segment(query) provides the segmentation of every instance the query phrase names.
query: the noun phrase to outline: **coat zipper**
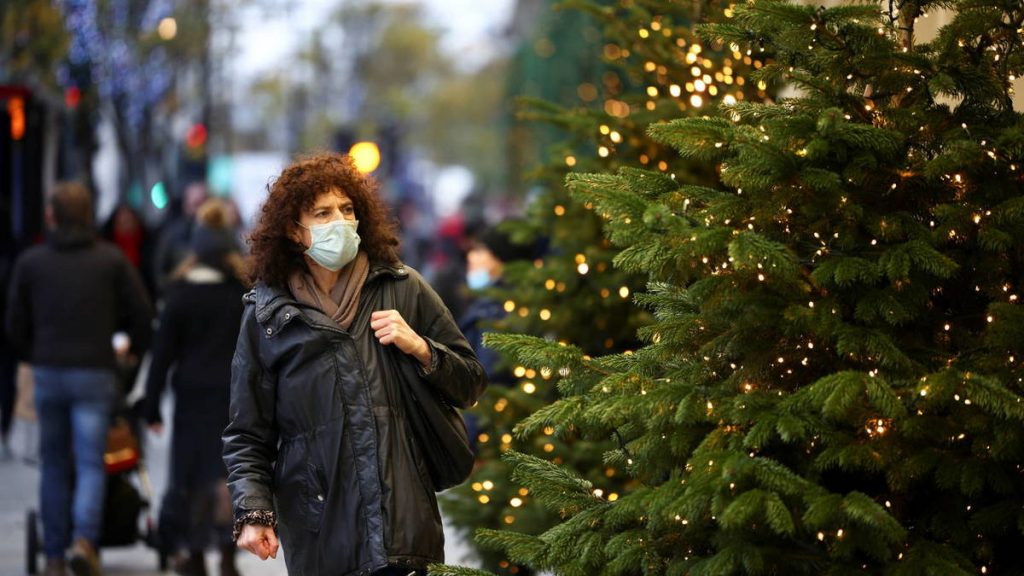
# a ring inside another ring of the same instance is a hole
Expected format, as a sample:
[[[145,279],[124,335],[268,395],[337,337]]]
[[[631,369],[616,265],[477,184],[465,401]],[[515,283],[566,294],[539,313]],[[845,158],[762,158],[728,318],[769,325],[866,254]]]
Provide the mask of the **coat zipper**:
[[[369,384],[365,376],[365,370],[361,370],[361,382],[370,417],[373,427],[374,443],[376,447],[377,480],[378,498],[380,502],[379,511],[383,520],[383,497],[384,489],[379,456],[381,448],[379,441],[379,428],[373,408],[372,397]],[[340,334],[354,342],[351,334],[338,328],[315,322],[304,315],[297,315],[306,325],[313,329],[320,329]],[[382,550],[381,549],[382,558],[387,559],[387,550],[385,544],[387,527],[382,520],[380,534]],[[337,356],[331,355],[336,374],[340,374]],[[356,357],[360,358],[357,350]]]

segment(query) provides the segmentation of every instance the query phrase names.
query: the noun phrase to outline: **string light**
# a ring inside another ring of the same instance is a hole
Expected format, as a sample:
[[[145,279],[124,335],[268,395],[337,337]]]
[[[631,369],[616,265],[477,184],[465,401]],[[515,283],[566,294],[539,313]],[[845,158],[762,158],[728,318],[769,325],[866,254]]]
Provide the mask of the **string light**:
[[[878,437],[886,434],[891,427],[891,420],[878,418],[873,419],[869,419],[865,425],[865,429],[870,437]]]

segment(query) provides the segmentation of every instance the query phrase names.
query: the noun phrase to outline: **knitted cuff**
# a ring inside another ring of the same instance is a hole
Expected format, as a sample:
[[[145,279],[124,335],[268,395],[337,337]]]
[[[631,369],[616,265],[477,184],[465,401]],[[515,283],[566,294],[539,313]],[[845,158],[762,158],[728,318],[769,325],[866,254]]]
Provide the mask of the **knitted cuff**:
[[[242,531],[245,525],[255,525],[268,526],[272,528],[276,528],[277,524],[276,516],[273,510],[253,510],[245,513],[235,520],[232,535],[232,539],[237,542],[238,538]]]

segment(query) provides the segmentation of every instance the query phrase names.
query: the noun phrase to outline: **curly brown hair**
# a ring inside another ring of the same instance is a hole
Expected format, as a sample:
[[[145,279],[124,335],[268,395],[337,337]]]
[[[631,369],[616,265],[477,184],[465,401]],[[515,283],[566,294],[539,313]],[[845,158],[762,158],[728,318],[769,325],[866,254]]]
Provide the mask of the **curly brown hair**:
[[[307,265],[303,256],[306,247],[294,241],[292,233],[303,211],[311,209],[319,196],[332,189],[338,189],[352,200],[356,217],[359,221],[360,249],[366,252],[371,262],[397,264],[399,243],[396,224],[378,193],[378,185],[374,179],[359,172],[349,156],[328,152],[324,152],[299,158],[285,169],[269,186],[269,194],[262,206],[258,223],[248,239],[251,250],[251,280],[282,288],[287,286],[288,277],[295,271],[305,269]]]

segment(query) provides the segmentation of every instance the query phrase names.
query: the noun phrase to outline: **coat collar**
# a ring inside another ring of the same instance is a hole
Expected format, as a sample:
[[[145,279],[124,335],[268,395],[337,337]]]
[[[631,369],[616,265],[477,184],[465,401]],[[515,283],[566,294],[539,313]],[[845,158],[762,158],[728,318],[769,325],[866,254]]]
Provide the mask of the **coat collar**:
[[[58,250],[70,250],[90,245],[95,241],[95,233],[91,228],[87,227],[75,226],[77,227],[59,227],[49,231],[47,236],[47,240],[52,247]]]
[[[255,305],[255,313],[257,321],[262,324],[268,322],[279,309],[285,306],[301,307],[307,307],[296,300],[286,288],[267,285],[263,281],[259,281],[250,292],[244,296],[244,301]],[[409,277],[410,269],[400,262],[395,264],[376,263],[371,263],[370,271],[365,282],[364,287],[369,285],[380,277],[385,276],[398,280],[403,280]]]

